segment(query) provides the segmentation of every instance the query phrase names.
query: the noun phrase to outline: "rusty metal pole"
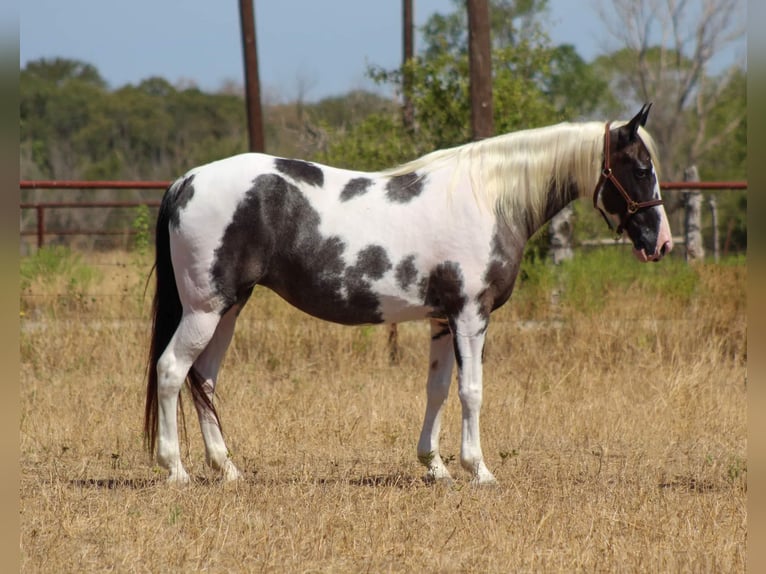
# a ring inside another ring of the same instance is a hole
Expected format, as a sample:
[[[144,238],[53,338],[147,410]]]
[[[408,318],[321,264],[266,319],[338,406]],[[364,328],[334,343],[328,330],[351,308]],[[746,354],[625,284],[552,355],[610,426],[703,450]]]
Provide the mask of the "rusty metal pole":
[[[37,246],[39,250],[44,244],[45,221],[44,216],[44,206],[40,205],[36,205],[37,223]]]
[[[469,54],[472,134],[474,141],[492,136],[494,132],[492,90],[491,50],[488,0],[467,0],[469,32]]]
[[[264,141],[262,112],[260,96],[260,88],[258,64],[256,34],[255,25],[254,0],[239,0],[243,51],[245,87],[245,96],[248,122],[249,150],[253,152],[263,152],[265,148]]]

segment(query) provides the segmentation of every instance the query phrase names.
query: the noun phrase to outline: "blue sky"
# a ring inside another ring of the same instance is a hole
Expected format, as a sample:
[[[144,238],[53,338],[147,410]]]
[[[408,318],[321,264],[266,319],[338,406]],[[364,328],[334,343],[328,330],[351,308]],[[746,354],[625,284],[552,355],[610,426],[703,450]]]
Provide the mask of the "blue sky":
[[[109,0],[24,0],[18,7],[20,64],[43,57],[64,57],[82,60],[94,64],[113,89],[152,76],[162,76],[174,83],[180,80],[191,80],[202,89],[215,90],[228,81],[242,83],[242,55],[237,1],[186,0],[182,2],[139,0],[117,2]],[[375,89],[364,73],[369,63],[393,69],[401,61],[401,0],[255,0],[260,76],[265,98],[288,101],[298,95],[300,83],[304,85],[308,101],[340,94],[356,88]],[[571,43],[587,61],[613,47],[596,13],[593,1],[551,0],[548,31],[554,44]],[[414,0],[416,26],[422,25],[433,12],[451,12],[454,5],[452,0]]]

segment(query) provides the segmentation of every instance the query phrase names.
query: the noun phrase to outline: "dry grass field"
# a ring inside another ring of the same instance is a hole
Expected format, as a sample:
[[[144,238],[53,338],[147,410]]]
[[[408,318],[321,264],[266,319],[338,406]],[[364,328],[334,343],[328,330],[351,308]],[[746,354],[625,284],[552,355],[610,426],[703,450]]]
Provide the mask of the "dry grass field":
[[[221,376],[218,403],[232,455],[247,480],[229,486],[207,469],[195,414],[187,397],[184,460],[194,480],[190,487],[165,486],[164,475],[143,449],[142,420],[150,293],[141,300],[148,259],[117,253],[65,258],[63,269],[22,275],[21,390],[21,568],[30,572],[744,572],[746,542],[746,329],[744,264],[685,266],[679,261],[640,266],[624,251],[616,259],[633,274],[617,282],[609,268],[591,282],[573,272],[558,305],[550,305],[550,277],[529,276],[491,322],[486,352],[482,442],[487,462],[501,484],[493,488],[473,488],[459,465],[460,409],[454,384],[443,426],[443,450],[457,479],[453,487],[426,485],[414,452],[424,410],[428,339],[427,324],[400,324],[401,364],[389,365],[384,327],[346,328],[309,319],[264,290],[257,290],[241,318]]]

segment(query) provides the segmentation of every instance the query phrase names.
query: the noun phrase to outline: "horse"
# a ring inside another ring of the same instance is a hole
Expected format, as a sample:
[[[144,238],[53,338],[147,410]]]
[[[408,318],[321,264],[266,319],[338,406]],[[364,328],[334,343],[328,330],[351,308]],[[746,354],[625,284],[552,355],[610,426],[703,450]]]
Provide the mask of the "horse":
[[[497,482],[485,463],[480,442],[483,348],[491,313],[511,297],[526,240],[549,219],[576,198],[589,195],[609,225],[627,234],[639,261],[658,261],[672,249],[672,237],[660,193],[656,145],[644,127],[652,104],[645,104],[630,121],[565,123],[514,132],[434,152],[394,168],[373,173],[345,170],[307,161],[247,152],[194,168],[171,184],[162,197],[156,228],[155,291],[153,303],[144,424],[146,446],[174,484],[191,480],[181,461],[177,423],[179,393],[185,380],[191,391],[204,442],[206,462],[229,481],[243,476],[230,458],[213,401],[219,369],[234,332],[236,320],[257,284],[271,289],[289,303],[313,317],[346,325],[378,324],[420,320],[430,321],[430,350],[425,414],[416,453],[426,470],[425,480],[452,482],[439,450],[441,420],[455,364],[462,419],[460,461],[472,484],[485,485]]]

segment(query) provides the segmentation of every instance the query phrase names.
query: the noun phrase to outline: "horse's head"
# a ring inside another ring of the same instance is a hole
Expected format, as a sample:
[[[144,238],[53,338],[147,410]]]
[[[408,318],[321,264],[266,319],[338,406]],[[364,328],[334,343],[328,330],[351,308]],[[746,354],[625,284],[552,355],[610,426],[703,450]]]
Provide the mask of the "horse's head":
[[[604,140],[604,160],[601,176],[594,192],[594,206],[600,210],[610,227],[616,226],[617,234],[626,231],[633,244],[635,256],[642,261],[658,261],[672,249],[672,238],[668,221],[661,197],[658,176],[650,150],[653,146],[645,131],[639,130],[646,122],[651,104],[644,106],[629,122],[619,127],[612,128],[607,122]]]

